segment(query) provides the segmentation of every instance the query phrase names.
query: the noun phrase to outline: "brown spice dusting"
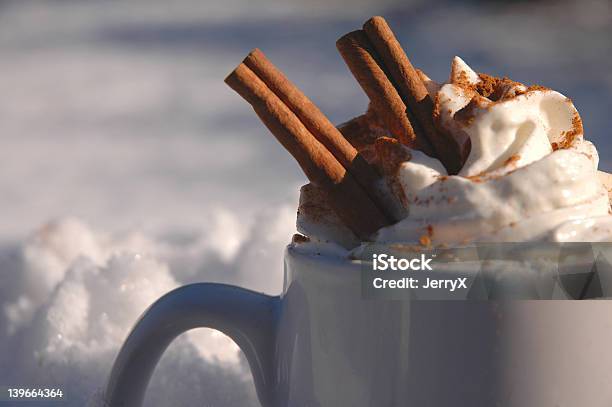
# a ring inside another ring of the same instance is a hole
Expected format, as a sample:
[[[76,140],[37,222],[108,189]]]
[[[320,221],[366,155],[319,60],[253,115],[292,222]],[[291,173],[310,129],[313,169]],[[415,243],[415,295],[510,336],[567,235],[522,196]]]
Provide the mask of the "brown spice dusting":
[[[547,91],[551,89],[538,84],[530,84],[532,85],[528,86],[526,91],[525,92],[525,93],[535,91]]]
[[[310,242],[310,238],[301,234],[297,233],[293,235],[292,239],[292,243],[293,243],[297,244]]]
[[[468,179],[473,182],[477,183],[481,183],[485,181],[485,176],[483,173],[475,175],[466,177]]]
[[[419,239],[419,243],[423,246],[429,247],[432,246],[432,239],[434,235],[434,227],[432,224],[428,224],[425,229],[426,233],[422,235]]]
[[[466,72],[462,70],[459,75],[459,77],[454,80],[453,83],[463,88],[468,88],[472,86],[470,83],[469,79]]]
[[[492,101],[498,101],[504,99],[505,94],[509,88],[515,87],[521,84],[506,77],[501,78],[488,75],[480,72],[478,75],[481,81],[474,85],[474,90],[482,96],[488,98]]]
[[[358,151],[370,145],[374,141],[371,129],[371,124],[374,119],[370,114],[364,114],[353,119],[345,123],[341,124],[337,127],[342,134]]]
[[[471,176],[467,176],[466,178],[471,181],[475,183],[481,183],[486,182],[492,180],[498,179],[503,175],[497,174],[494,175],[490,174],[485,173],[487,172],[482,172],[482,173]],[[513,168],[515,169],[510,170],[505,173],[505,175],[508,175],[514,173],[517,169],[518,168]]]
[[[376,153],[372,145],[368,145],[370,146],[366,146],[363,148],[358,150],[361,156],[370,164],[375,164],[377,158],[376,157]]]
[[[299,216],[307,217],[314,222],[321,222],[325,219],[333,216],[333,212],[329,205],[327,194],[319,187],[311,183],[309,183],[301,187],[300,194],[300,200],[297,212]]]
[[[576,112],[572,120],[572,129],[564,132],[561,134],[562,139],[559,143],[555,142],[551,143],[551,145],[554,151],[561,149],[569,149],[577,137],[583,134],[583,128],[582,121],[578,113]]]
[[[403,188],[397,176],[397,173],[402,163],[410,160],[412,157],[409,150],[395,138],[387,137],[378,137],[372,146],[376,156],[374,163],[382,174],[384,174],[388,185],[394,195],[406,206],[408,198],[406,196]]]
[[[479,98],[475,96],[470,101],[466,106],[456,112],[454,116],[453,116],[455,120],[461,123],[466,126],[470,125],[474,122],[477,109],[481,108],[483,107]]]
[[[501,78],[482,73],[478,74],[480,81],[475,84],[470,84],[469,82],[461,83],[460,86],[466,90],[474,92],[494,102],[510,99],[521,94],[528,92],[529,90],[544,89],[538,85],[532,85],[533,89],[522,90],[521,88],[522,84],[505,77]]]
[[[434,123],[439,122],[441,115],[440,107],[441,105],[441,101],[440,99],[441,95],[440,93],[436,93],[434,100],[434,104],[432,114],[432,120],[433,118]]]
[[[395,138],[387,137],[378,137],[374,143],[374,147],[377,154],[378,164],[379,168],[384,175],[395,176],[398,169],[401,164],[411,159],[411,155],[408,149]]]
[[[511,156],[504,162],[504,166],[507,166],[515,163],[520,160],[521,156],[519,154],[515,154]]]
[[[497,88],[500,81],[500,78],[499,78],[482,73],[479,73],[480,82],[474,85],[474,90],[482,96],[484,97],[488,97],[494,93]]]
[[[369,164],[376,164],[377,159],[377,155],[374,147],[374,143],[377,138],[384,136],[391,136],[383,126],[373,110],[369,107],[367,112],[348,121],[337,126],[338,129],[349,142]]]
[[[429,247],[432,245],[431,239],[430,237],[426,235],[422,235],[419,239],[419,242],[422,246]]]

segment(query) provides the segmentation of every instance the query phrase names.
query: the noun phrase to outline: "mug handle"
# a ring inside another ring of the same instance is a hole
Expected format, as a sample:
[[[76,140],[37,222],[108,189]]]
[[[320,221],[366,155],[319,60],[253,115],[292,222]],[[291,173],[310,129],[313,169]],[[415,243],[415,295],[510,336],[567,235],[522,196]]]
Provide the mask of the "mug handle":
[[[280,297],[266,295],[230,285],[210,283],[197,283],[180,287],[162,296],[146,310],[130,333],[116,358],[110,374],[105,393],[105,399],[108,407],[140,407],[144,399],[145,392],[156,365],[169,344],[179,335],[194,328],[213,328],[229,336],[244,352],[250,367],[259,399],[263,406],[272,405],[273,358],[276,324],[280,301]]]

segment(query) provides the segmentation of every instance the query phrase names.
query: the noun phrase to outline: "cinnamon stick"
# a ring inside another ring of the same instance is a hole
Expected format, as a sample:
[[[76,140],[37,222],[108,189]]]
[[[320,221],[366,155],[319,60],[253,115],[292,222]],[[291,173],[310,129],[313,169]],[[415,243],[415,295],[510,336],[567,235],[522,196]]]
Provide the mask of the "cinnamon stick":
[[[242,62],[248,67],[266,84],[271,91],[281,99],[289,109],[293,112],[316,139],[324,145],[343,166],[347,169],[384,214],[391,220],[399,220],[387,202],[381,198],[376,186],[380,177],[375,168],[367,162],[311,100],[302,92],[277,68],[272,64],[261,50],[254,48]]]
[[[259,49],[254,49],[243,61],[287,106],[300,120],[304,125],[345,167],[349,167],[357,155],[357,151],[339,132],[335,127],[310,99],[305,96],[295,85],[288,80],[284,74],[273,65]],[[368,178],[372,169],[368,168],[364,170]]]
[[[251,104],[253,108],[262,121],[278,140],[295,158],[308,178],[328,193],[332,207],[345,224],[361,239],[366,239],[378,229],[388,224],[389,222],[352,176],[323,144],[319,142],[290,109],[249,67],[242,63],[226,78],[225,82]]]
[[[379,62],[372,44],[363,30],[358,30],[349,33],[339,39],[336,44],[339,51],[349,68],[369,98],[373,109],[394,137],[398,138],[401,142],[413,148],[432,153],[431,148],[427,140],[417,136],[413,127],[407,116],[407,108]]]
[[[384,18],[376,16],[365,22],[363,28],[387,71],[402,100],[418,124],[411,123],[423,132],[422,137],[427,139],[433,146],[437,156],[451,174],[457,174],[464,162],[459,144],[447,132],[438,132],[434,126],[433,117],[433,102],[425,86],[418,73],[413,66]]]

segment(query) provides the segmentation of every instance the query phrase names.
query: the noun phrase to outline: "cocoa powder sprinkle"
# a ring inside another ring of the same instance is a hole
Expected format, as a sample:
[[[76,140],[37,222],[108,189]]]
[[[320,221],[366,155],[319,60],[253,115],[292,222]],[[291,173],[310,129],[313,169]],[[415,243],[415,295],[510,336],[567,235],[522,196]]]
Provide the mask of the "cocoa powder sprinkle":
[[[511,156],[504,162],[504,166],[506,166],[515,163],[520,160],[521,156],[519,154],[515,154]]]
[[[482,96],[488,98],[492,101],[498,101],[508,99],[510,97],[504,97],[507,90],[521,85],[521,84],[506,77],[501,78],[488,75],[480,72],[478,75],[481,81],[474,85],[474,90]]]
[[[547,91],[551,89],[538,84],[533,84],[528,87],[527,88],[526,92],[539,91]]]
[[[472,125],[475,120],[476,113],[477,109],[482,108],[481,104],[477,97],[473,97],[467,105],[455,113],[454,119],[466,126]]]
[[[569,130],[562,133],[562,139],[559,143],[555,142],[551,143],[551,145],[554,151],[561,149],[568,149],[573,143],[578,136],[583,134],[583,128],[582,121],[577,111],[572,118],[572,128]]]
[[[432,243],[430,237],[426,235],[422,235],[419,239],[419,243],[423,246],[428,247],[430,247]]]
[[[292,243],[297,244],[310,242],[310,238],[301,234],[295,233],[292,238]]]

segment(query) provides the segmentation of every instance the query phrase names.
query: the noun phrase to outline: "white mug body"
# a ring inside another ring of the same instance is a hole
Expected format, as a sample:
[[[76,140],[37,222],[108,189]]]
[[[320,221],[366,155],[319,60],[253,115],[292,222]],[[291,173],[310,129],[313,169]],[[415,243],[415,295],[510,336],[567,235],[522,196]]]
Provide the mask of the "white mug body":
[[[362,298],[361,263],[340,257],[324,256],[289,245],[285,255],[285,280],[277,329],[274,359],[275,369],[274,407],[323,407],[340,406],[363,407],[405,406],[454,407],[494,406],[499,407],[550,407],[573,406],[606,407],[612,405],[612,301],[538,300],[483,301],[473,300],[383,300]]]

